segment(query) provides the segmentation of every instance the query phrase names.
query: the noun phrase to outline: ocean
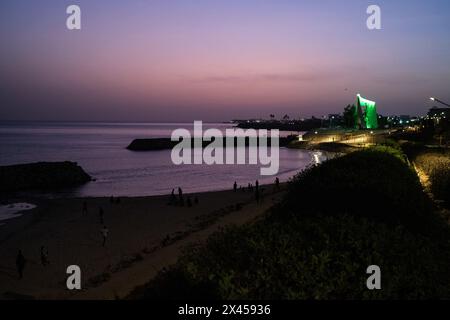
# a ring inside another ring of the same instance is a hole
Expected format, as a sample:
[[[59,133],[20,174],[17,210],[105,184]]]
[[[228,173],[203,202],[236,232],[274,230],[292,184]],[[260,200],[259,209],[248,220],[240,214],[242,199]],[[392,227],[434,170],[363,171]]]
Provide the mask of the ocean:
[[[238,185],[246,186],[250,182],[254,184],[258,178],[260,184],[273,183],[275,176],[260,176],[260,165],[173,165],[170,155],[171,150],[140,152],[129,151],[125,148],[134,138],[170,137],[172,131],[178,128],[186,128],[192,132],[193,123],[94,123],[72,122],[1,122],[0,127],[0,166],[45,161],[75,161],[96,180],[79,187],[48,192],[31,192],[35,196],[40,196],[49,198],[72,197],[127,196],[143,196],[169,194],[173,188],[181,187],[185,193],[200,192],[231,189],[235,180]],[[280,148],[280,168],[277,176],[282,181],[286,181],[311,163],[324,160],[321,154],[303,150]],[[204,129],[213,128],[224,130],[233,126],[232,124],[214,123],[203,123]]]

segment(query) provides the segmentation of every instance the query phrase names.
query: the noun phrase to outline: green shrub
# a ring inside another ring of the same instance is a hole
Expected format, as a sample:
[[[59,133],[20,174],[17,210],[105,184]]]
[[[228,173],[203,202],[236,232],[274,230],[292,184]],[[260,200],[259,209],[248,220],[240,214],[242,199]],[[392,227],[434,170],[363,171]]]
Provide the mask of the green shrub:
[[[381,144],[381,145],[390,147],[394,149],[396,149],[402,151],[402,149],[400,143],[395,140],[391,139],[385,139]]]
[[[388,152],[382,152],[379,147],[366,150],[352,153],[346,156],[329,161],[303,172],[296,176],[291,184],[289,193],[286,198],[284,213],[293,212],[297,214],[313,216],[318,213],[332,215],[350,214],[361,217],[367,217],[383,223],[396,224],[402,224],[412,228],[416,231],[433,233],[436,217],[432,212],[431,202],[423,192],[419,179],[413,170],[403,162],[393,149],[387,148]]]

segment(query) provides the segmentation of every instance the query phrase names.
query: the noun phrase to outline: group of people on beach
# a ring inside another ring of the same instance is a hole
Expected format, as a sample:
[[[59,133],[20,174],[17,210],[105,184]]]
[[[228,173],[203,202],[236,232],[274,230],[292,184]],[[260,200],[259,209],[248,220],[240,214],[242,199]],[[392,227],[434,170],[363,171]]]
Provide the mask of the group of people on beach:
[[[102,237],[102,246],[105,247],[106,243],[109,233],[109,229],[105,226],[104,211],[102,207],[99,207],[98,212],[99,222],[102,226],[100,233]],[[16,268],[18,273],[19,279],[23,278],[24,271],[27,264],[27,260],[23,254],[22,250],[19,250],[16,259]],[[40,249],[40,258],[42,266],[45,267],[50,264],[48,247],[42,245]],[[88,206],[87,201],[83,201],[82,210],[82,215],[85,216],[88,214]],[[110,201],[111,204],[120,204],[120,198],[111,196]]]
[[[168,205],[174,205],[185,206],[185,202],[188,208],[194,205],[198,205],[199,201],[197,196],[194,196],[194,200],[192,202],[191,196],[188,195],[186,201],[184,199],[183,190],[178,186],[178,195],[175,194],[175,189],[172,189]],[[236,180],[233,185],[233,191],[237,193],[239,189],[244,192],[254,192],[256,201],[258,204],[261,200],[264,188],[260,188],[258,179],[256,180],[255,185],[248,183],[247,189],[241,185],[238,187]],[[102,238],[102,246],[105,247],[109,233],[109,229],[106,227],[104,219],[104,211],[102,207],[99,207],[98,212],[99,218],[99,222],[102,226],[100,231]],[[19,277],[19,279],[23,279],[23,274],[27,261],[27,260],[20,249],[16,257],[16,266]],[[41,266],[45,267],[50,264],[48,248],[42,245],[40,249]],[[88,206],[87,201],[83,201],[82,214],[85,217],[88,213]],[[111,196],[110,201],[111,204],[120,204],[120,198]],[[275,189],[280,190],[280,182],[278,177],[275,178]]]
[[[263,195],[264,188],[260,188],[258,179],[256,181],[254,186],[252,183],[248,183],[247,189],[241,185],[238,187],[236,180],[233,185],[233,191],[236,192],[239,190],[246,192],[246,191],[255,193],[255,199],[258,204],[262,198],[262,193]],[[280,190],[280,182],[278,177],[276,177],[275,182],[275,186],[276,190]]]
[[[185,203],[187,207],[191,207],[194,205],[198,205],[199,201],[198,197],[196,196],[195,195],[193,201],[190,195],[188,195],[186,201],[184,200],[183,191],[180,186],[179,188],[178,186],[178,195],[179,196],[175,195],[175,189],[172,189],[168,204],[171,205],[185,206]]]
[[[19,279],[22,279],[23,277],[24,270],[27,263],[27,260],[20,249],[19,249],[18,253],[16,257],[16,268],[18,273]],[[43,245],[42,245],[40,249],[40,257],[42,266],[45,267],[50,264],[48,248]]]

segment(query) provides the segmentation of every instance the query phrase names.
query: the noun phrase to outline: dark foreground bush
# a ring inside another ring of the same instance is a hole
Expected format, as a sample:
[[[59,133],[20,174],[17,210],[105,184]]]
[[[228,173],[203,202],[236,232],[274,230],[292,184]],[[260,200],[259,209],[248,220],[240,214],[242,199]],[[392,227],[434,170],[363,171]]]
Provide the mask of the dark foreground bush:
[[[389,299],[450,298],[450,253],[448,231],[446,224],[434,215],[429,201],[423,192],[413,171],[400,159],[388,153],[379,151],[359,151],[310,169],[296,177],[292,182],[284,203],[274,208],[268,216],[254,224],[225,230],[213,235],[204,246],[195,246],[188,249],[175,266],[160,274],[151,282],[135,291],[129,298],[170,299],[194,299],[198,298],[221,299]],[[368,290],[366,286],[366,268],[373,264],[380,265],[382,276],[382,290]]]
[[[411,228],[417,232],[434,232],[435,220],[430,200],[424,193],[419,180],[414,170],[405,163],[403,155],[397,150],[387,147],[377,147],[372,149],[357,152],[326,162],[319,166],[312,168],[297,175],[290,187],[290,191],[286,198],[284,210],[287,213],[292,212],[298,215],[306,215],[313,216],[319,213],[329,215],[351,214],[360,217],[366,217],[376,221],[393,225],[400,224]]]

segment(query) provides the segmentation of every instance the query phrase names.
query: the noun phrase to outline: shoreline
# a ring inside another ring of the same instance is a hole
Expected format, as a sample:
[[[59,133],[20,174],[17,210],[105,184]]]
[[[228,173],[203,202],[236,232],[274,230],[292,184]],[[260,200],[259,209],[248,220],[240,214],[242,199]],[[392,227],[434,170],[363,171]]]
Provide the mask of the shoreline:
[[[237,165],[231,171],[229,165],[209,165],[205,164],[199,165],[188,165],[186,169],[170,164],[162,168],[161,174],[152,170],[156,168],[153,163],[162,159],[160,155],[155,158],[150,154],[126,151],[139,157],[136,164],[127,168],[120,168],[112,170],[99,171],[81,163],[80,164],[87,173],[93,177],[92,181],[75,187],[45,188],[36,188],[20,191],[0,192],[0,203],[4,202],[9,203],[13,199],[51,199],[93,197],[108,197],[112,195],[123,197],[137,197],[163,195],[170,193],[172,186],[181,186],[186,192],[193,193],[226,190],[229,186],[229,175],[234,174],[239,185],[246,186],[249,181],[253,181],[257,179],[263,184],[272,184],[276,176],[260,176],[260,170],[267,165]],[[283,147],[280,151],[280,166],[277,175],[282,182],[287,181],[294,175],[314,162],[314,150],[296,150]],[[150,163],[144,165],[143,160]],[[153,161],[148,162],[147,157]]]
[[[125,296],[136,287],[147,282],[162,268],[175,262],[183,247],[191,243],[205,240],[212,232],[229,225],[246,223],[258,217],[278,201],[284,191],[275,191],[274,185],[260,185],[264,196],[261,204],[256,204],[253,192],[238,190],[216,191],[204,192],[186,196],[198,195],[199,203],[191,207],[166,205],[170,196],[122,197],[119,204],[113,203],[106,197],[54,199],[43,199],[33,202],[37,207],[14,219],[9,220],[7,224],[0,226],[0,255],[5,258],[0,262],[0,299],[15,297],[46,299],[112,299]],[[79,265],[82,271],[82,284],[83,290],[74,292],[65,289],[66,267],[73,264]],[[24,279],[18,280],[15,264],[15,256],[20,248],[28,261],[24,273]],[[104,208],[104,222],[109,230],[106,247],[102,247],[100,230],[102,226],[98,213],[99,207]],[[44,267],[40,263],[40,245],[48,247],[50,264]],[[82,215],[82,205],[85,200],[88,204],[88,215]]]

